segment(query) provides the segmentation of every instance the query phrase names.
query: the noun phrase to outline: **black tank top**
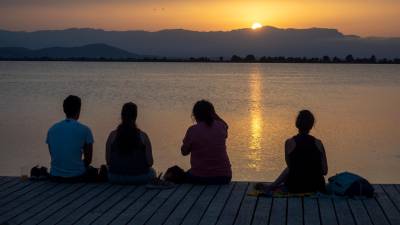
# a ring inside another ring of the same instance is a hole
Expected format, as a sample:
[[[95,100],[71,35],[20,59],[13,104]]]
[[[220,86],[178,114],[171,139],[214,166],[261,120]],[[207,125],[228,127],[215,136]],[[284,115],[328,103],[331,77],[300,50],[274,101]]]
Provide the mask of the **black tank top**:
[[[148,172],[150,167],[147,162],[146,155],[146,149],[142,148],[132,149],[132,151],[126,152],[119,152],[117,146],[114,141],[111,146],[110,160],[109,171],[114,174],[125,175],[139,175],[144,174]],[[143,141],[143,138],[140,139]],[[141,134],[138,135],[142,136]]]
[[[316,144],[316,140],[313,136],[306,134],[300,134],[293,137],[296,143],[295,149],[289,154],[288,159],[289,174],[288,179],[286,185],[288,186],[289,192],[297,193],[314,192],[320,191],[323,192],[325,191],[325,184],[322,167],[322,161],[321,152],[318,148]]]

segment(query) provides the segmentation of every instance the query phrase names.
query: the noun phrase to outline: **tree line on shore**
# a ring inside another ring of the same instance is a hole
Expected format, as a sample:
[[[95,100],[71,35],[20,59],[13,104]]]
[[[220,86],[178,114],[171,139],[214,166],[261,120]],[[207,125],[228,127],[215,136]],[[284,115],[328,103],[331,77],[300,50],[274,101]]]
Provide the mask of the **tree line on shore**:
[[[251,54],[244,57],[241,57],[237,55],[233,55],[230,59],[226,60],[222,57],[219,57],[218,61],[241,62],[249,62],[272,63],[355,63],[378,64],[400,64],[400,58],[396,58],[392,59],[382,58],[378,59],[375,55],[367,58],[356,58],[350,54],[343,58],[336,57],[324,56],[320,58],[316,57],[308,58],[310,57],[291,57],[277,56],[279,57],[263,56],[258,58]],[[213,60],[206,57],[201,57],[199,58],[190,58],[191,61],[216,61],[215,59]]]
[[[130,62],[220,62],[227,63],[231,62],[236,63],[344,63],[367,64],[400,64],[400,58],[395,58],[391,59],[385,58],[378,58],[373,55],[367,58],[362,58],[354,57],[350,54],[344,58],[336,57],[324,56],[320,58],[316,57],[308,58],[310,57],[293,57],[277,56],[279,57],[263,56],[258,58],[250,53],[244,57],[234,55],[229,58],[219,57],[215,58],[207,57],[174,58],[160,57],[128,58],[117,58],[99,57],[95,58],[79,57],[62,58],[44,57],[33,58],[29,57],[17,58],[11,58],[1,57],[0,60],[5,61],[117,61],[121,62],[125,61]]]

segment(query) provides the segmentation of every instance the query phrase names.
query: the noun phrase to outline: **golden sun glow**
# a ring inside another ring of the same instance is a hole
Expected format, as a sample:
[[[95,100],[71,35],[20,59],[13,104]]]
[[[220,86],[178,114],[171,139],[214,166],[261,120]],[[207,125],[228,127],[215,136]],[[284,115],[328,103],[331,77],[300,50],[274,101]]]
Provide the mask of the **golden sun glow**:
[[[253,30],[254,30],[258,29],[262,27],[262,24],[258,23],[259,22],[254,22],[251,27]]]

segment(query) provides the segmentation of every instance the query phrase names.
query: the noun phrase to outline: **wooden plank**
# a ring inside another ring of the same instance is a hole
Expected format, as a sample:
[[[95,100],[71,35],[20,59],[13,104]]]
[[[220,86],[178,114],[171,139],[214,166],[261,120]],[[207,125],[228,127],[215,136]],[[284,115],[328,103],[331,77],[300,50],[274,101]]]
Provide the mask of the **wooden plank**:
[[[174,211],[170,214],[168,218],[163,224],[168,225],[173,225],[180,224],[184,221],[183,220],[187,214],[201,195],[205,189],[206,186],[200,185],[195,185],[185,197],[177,206]],[[153,224],[150,222],[154,221],[153,219],[154,215],[149,222],[147,223],[149,224]]]
[[[94,184],[86,184],[81,188],[76,191],[73,192],[58,200],[43,210],[39,211],[34,214],[30,215],[22,224],[29,225],[33,224],[37,224],[41,222],[56,212],[82,196],[86,193],[91,191],[92,188],[93,190]]]
[[[95,224],[104,225],[109,224],[119,216],[123,217],[125,213],[129,213],[129,207],[133,205],[136,202],[143,202],[143,200],[138,200],[141,199],[146,198],[148,195],[151,199],[154,195],[155,194],[159,192],[155,190],[153,191],[146,191],[146,188],[143,186],[139,186],[131,193],[121,201],[96,220],[93,224]]]
[[[47,218],[38,224],[55,224],[59,222],[64,218],[72,213],[81,206],[105,191],[106,190],[112,186],[108,183],[104,184],[96,184],[94,185],[80,196],[76,198],[71,201],[65,201],[65,203],[61,203],[59,208],[55,203],[51,208],[51,210],[46,210],[48,211],[47,216]]]
[[[331,198],[321,197],[318,200],[320,212],[321,223],[325,225],[338,225],[338,223],[336,217],[335,212]]]
[[[12,194],[14,194],[14,192],[21,190],[29,186],[35,182],[29,181],[17,181],[17,184],[2,191],[0,191],[0,199],[1,199]]]
[[[208,225],[215,224],[218,219],[219,216],[226,203],[226,202],[230,195],[235,185],[235,183],[229,183],[231,184],[221,186],[215,197],[210,204],[208,208],[200,221],[199,225]]]
[[[367,212],[362,203],[362,201],[354,199],[349,199],[348,201],[350,208],[352,211],[354,218],[355,219],[357,224],[364,225],[372,225],[372,221],[371,221]]]
[[[292,198],[288,198],[287,215],[287,224],[290,225],[303,225],[303,205],[302,200],[303,199],[294,197]]]
[[[236,219],[235,224],[240,225],[250,225],[252,221],[257,201],[257,197],[253,196],[248,196],[247,193],[253,189],[253,184],[249,184],[246,191],[245,190],[244,196]]]
[[[187,225],[198,224],[203,215],[207,209],[207,208],[215,196],[220,186],[216,185],[210,185],[206,187],[206,188],[194,205],[190,210],[184,219],[182,223],[182,225]]]
[[[218,225],[227,225],[234,224],[236,218],[238,214],[238,211],[242,202],[247,189],[249,185],[249,183],[245,182],[237,182],[235,186],[217,222]]]
[[[1,177],[0,184],[0,189],[1,191],[1,187],[5,184],[13,180],[12,179],[11,177]]]
[[[397,184],[395,185],[398,192],[400,193],[400,184]]]
[[[304,212],[303,216],[304,220],[304,225],[319,225],[322,223],[320,222],[319,209],[318,201],[316,198],[304,197],[303,200],[303,204]]]
[[[176,197],[176,193],[179,192],[184,195],[190,188],[192,186],[188,184],[183,184],[185,185],[180,185],[179,187],[172,189],[163,190],[158,194],[149,202],[145,205],[137,204],[137,207],[135,207],[136,215],[132,217],[128,224],[132,224],[137,225],[145,224],[152,216],[172,195],[173,199],[177,198]],[[117,224],[122,224],[120,223],[114,223]],[[168,205],[165,207],[168,208]]]
[[[400,194],[397,190],[395,186],[396,185],[388,184],[383,184],[385,185],[381,185],[381,186],[389,197],[390,199],[394,204],[399,211],[400,211]]]
[[[12,201],[16,201],[19,198],[23,196],[31,194],[33,191],[42,189],[44,186],[50,184],[47,182],[35,182],[30,185],[26,187],[16,191],[13,193],[0,199],[0,208],[2,208]]]
[[[259,197],[257,201],[257,203],[253,218],[252,223],[252,225],[256,225],[267,224],[269,223],[269,221],[272,205],[272,198],[260,197]]]
[[[77,220],[76,225],[83,225],[92,224],[96,219],[110,211],[110,209],[120,202],[122,202],[124,198],[125,199],[129,198],[129,194],[132,194],[135,189],[135,187],[129,186],[124,186],[116,193],[110,198],[106,201],[93,209],[82,218],[78,221]]]
[[[74,211],[67,216],[62,219],[58,224],[61,225],[68,225],[73,224],[76,222],[94,208],[99,205],[100,205],[116,193],[121,190],[121,186],[115,185],[114,185],[100,193],[94,198],[93,198],[84,204],[75,209]]]
[[[286,216],[287,202],[287,198],[273,198],[271,213],[270,218],[270,225],[286,225]]]
[[[26,193],[20,197],[0,207],[0,215],[1,215],[15,208],[24,204],[24,205],[28,205],[32,199],[32,201],[34,201],[36,197],[48,191],[49,189],[54,188],[54,186],[57,184],[53,183],[49,183],[40,188],[37,188],[27,193]]]
[[[6,183],[0,186],[0,194],[7,190],[7,189],[11,188],[16,185],[17,185],[21,182],[20,180],[15,178],[16,179],[10,178],[9,182]],[[30,181],[25,181],[28,182]]]
[[[19,205],[13,209],[4,214],[0,216],[0,224],[13,218],[10,222],[12,224],[17,224],[22,222],[31,215],[33,215],[37,212],[44,209],[53,202],[67,194],[77,189],[76,187],[69,187],[65,184],[60,184],[55,187],[47,192],[45,192],[33,198],[29,201],[25,203]]]
[[[389,221],[392,225],[396,224],[400,224],[400,212],[396,208],[392,201],[390,200],[388,195],[385,193],[380,185],[373,185],[376,193],[376,198],[380,206],[381,206]]]
[[[363,200],[364,205],[373,223],[373,224],[378,225],[376,224],[383,225],[389,225],[389,223],[385,216],[384,212],[383,212],[375,198],[368,198]]]
[[[352,213],[347,202],[347,199],[345,198],[334,198],[333,201],[336,214],[338,221],[339,224],[342,225],[355,225],[355,221],[353,217]]]

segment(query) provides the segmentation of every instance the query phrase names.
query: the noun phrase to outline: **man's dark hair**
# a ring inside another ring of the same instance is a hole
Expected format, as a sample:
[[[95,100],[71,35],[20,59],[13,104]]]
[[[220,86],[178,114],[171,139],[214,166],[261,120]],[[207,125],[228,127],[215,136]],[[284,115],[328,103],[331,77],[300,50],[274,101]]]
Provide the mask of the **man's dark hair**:
[[[68,118],[74,117],[80,114],[81,106],[81,100],[78,96],[70,95],[64,100],[63,105],[63,109],[66,116]]]
[[[307,133],[311,130],[314,125],[315,119],[313,114],[308,110],[303,110],[299,112],[299,113],[296,120],[296,126],[299,130],[299,131],[303,133]]]

